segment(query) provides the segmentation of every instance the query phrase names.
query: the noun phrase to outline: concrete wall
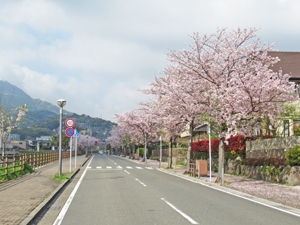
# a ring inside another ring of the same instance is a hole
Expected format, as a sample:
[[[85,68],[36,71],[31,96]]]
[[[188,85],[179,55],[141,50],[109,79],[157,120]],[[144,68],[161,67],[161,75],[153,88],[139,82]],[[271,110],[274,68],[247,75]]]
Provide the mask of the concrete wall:
[[[246,158],[257,158],[261,157],[270,158],[285,158],[285,152],[291,149],[297,145],[300,145],[300,136],[290,136],[292,137],[288,137],[274,138],[261,140],[249,141],[246,142]]]

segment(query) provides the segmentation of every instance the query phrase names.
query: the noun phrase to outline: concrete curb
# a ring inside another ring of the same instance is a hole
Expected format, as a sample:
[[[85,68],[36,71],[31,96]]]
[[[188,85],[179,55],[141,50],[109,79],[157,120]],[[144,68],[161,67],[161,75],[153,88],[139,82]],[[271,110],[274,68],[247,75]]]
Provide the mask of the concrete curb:
[[[71,180],[67,179],[52,192],[48,197],[31,212],[20,224],[21,225],[25,225],[29,224],[34,221],[33,220],[37,218],[37,217],[47,206],[58,194],[62,188],[63,189],[66,185],[67,186],[70,181]],[[86,162],[90,160],[91,156],[82,164],[82,166],[77,169],[71,176],[71,179],[73,179],[73,177],[77,175],[77,174],[81,169],[83,165],[85,165]]]

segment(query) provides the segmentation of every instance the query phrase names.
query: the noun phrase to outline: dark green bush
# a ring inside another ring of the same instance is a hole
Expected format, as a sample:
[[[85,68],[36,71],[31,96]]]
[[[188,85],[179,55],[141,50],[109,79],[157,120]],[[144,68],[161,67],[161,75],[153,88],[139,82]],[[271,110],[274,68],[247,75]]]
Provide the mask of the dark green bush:
[[[242,161],[242,165],[253,166],[273,166],[278,167],[282,165],[286,165],[287,164],[285,159],[277,158],[270,158],[266,159],[262,157],[258,158],[249,158],[245,159]]]
[[[288,164],[292,166],[296,166],[300,165],[300,146],[298,145],[296,146],[292,149],[286,152],[285,154],[287,161]]]

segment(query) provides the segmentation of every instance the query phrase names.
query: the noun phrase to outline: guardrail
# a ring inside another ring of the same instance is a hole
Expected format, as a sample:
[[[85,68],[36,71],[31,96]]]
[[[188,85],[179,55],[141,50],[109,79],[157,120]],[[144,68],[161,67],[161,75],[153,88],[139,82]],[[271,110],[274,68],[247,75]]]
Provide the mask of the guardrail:
[[[54,152],[52,153],[31,153],[16,155],[12,155],[0,156],[0,177],[4,176],[8,176],[9,172],[10,174],[18,172],[23,171],[25,167],[25,163],[28,163],[32,168],[36,168],[50,164],[59,160],[59,154],[58,152]],[[62,152],[62,159],[69,158],[70,158],[70,152]],[[75,156],[75,152],[72,152],[72,156]],[[78,152],[78,156],[79,155],[83,152]]]

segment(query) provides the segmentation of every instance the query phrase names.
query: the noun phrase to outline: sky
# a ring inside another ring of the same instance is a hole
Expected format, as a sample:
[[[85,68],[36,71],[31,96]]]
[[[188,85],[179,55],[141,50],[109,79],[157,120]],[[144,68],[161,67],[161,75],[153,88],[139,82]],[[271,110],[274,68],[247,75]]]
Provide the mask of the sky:
[[[169,50],[178,50],[189,47],[184,44],[193,41],[189,36],[198,31],[200,36],[213,33],[219,28],[237,29],[255,27],[260,29],[258,32],[261,42],[275,43],[274,49],[281,51],[300,51],[300,0],[150,0],[103,0],[99,1],[91,0],[0,0],[0,79],[8,82],[20,88],[32,97],[47,101],[56,105],[57,99],[66,99],[67,103],[64,108],[69,111],[114,121],[114,114],[125,112],[138,107],[138,102],[143,101],[150,98],[138,91],[154,81],[154,75],[161,75],[161,71],[168,65],[166,54]]]

